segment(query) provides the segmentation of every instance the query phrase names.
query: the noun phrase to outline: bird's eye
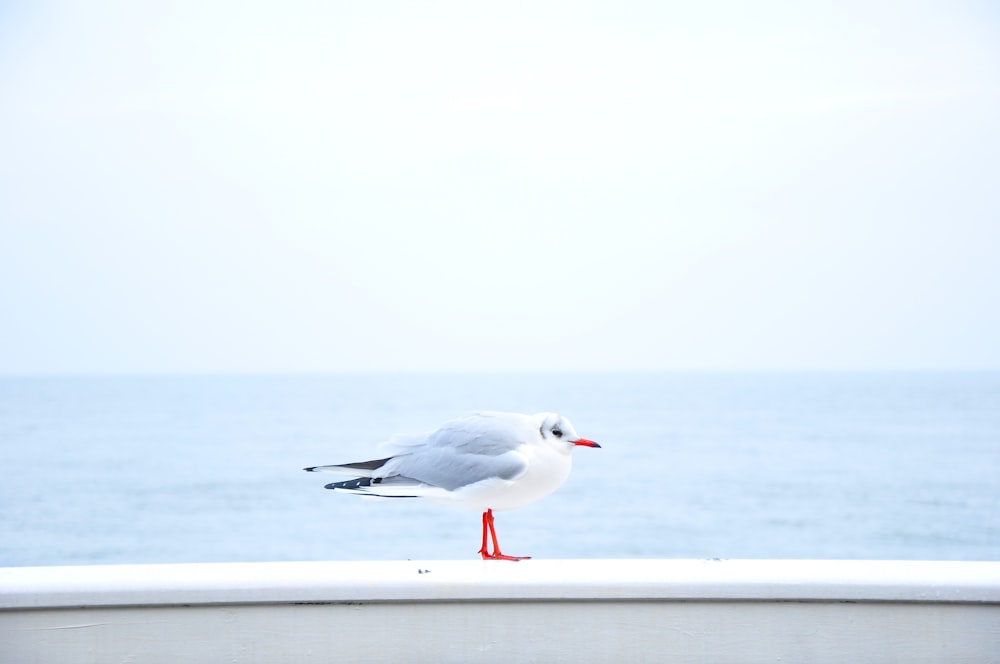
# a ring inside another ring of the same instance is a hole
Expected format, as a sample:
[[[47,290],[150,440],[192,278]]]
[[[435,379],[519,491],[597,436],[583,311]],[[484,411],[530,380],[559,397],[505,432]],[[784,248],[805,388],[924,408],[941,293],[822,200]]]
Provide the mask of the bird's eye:
[[[561,438],[563,434],[562,430],[557,427],[556,427],[552,429],[552,433],[555,437],[560,438]]]

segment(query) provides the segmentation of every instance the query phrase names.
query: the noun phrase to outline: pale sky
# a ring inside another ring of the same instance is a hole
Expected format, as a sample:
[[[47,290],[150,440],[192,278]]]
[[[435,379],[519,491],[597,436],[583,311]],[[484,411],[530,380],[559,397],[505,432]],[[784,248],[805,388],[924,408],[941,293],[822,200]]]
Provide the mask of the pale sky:
[[[6,2],[0,10],[0,373],[460,370],[595,370],[1000,369],[1000,13],[993,2],[503,2],[94,2]]]

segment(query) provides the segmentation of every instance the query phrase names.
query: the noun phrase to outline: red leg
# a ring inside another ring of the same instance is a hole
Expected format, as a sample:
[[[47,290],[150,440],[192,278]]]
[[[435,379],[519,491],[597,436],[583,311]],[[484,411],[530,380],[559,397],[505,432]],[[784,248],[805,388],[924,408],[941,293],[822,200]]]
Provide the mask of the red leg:
[[[480,553],[484,559],[503,560],[507,560],[516,561],[531,558],[527,556],[509,556],[501,553],[500,551],[494,523],[494,519],[491,508],[483,514],[483,544]],[[486,536],[487,528],[491,536],[493,547],[493,553],[488,553],[487,548]]]
[[[482,519],[482,545],[479,552],[484,560],[490,557],[487,547],[487,530],[488,526],[487,517],[488,512],[484,512]]]

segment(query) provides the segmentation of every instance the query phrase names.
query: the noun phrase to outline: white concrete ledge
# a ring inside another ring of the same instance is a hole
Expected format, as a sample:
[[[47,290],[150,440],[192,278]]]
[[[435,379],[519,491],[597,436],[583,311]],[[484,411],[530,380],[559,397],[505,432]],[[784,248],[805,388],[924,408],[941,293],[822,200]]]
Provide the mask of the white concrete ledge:
[[[1000,603],[1000,562],[766,560],[532,560],[524,561],[442,561],[234,563],[0,568],[0,609],[199,604],[508,600],[714,600],[968,602]]]
[[[516,562],[468,561],[329,562],[95,566],[0,569],[0,662],[173,662],[238,661],[281,662],[362,660],[368,662],[586,662],[590,661],[669,662],[987,662],[1000,660],[1000,562],[969,562],[766,560],[540,560]]]

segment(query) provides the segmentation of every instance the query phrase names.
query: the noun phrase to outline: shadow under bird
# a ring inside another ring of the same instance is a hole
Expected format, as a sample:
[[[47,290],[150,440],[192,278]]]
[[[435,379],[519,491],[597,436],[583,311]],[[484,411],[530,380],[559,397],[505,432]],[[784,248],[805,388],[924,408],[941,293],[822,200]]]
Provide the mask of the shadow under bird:
[[[324,488],[368,496],[390,498],[422,498],[436,503],[457,505],[482,511],[482,545],[479,551],[483,559],[520,560],[530,557],[501,554],[494,524],[493,510],[506,510],[525,506],[553,492],[568,478],[572,463],[571,451],[577,447],[600,448],[597,443],[579,436],[568,419],[554,413],[524,414],[497,412],[482,412],[447,422],[434,432],[398,435],[383,444],[385,458],[353,463],[307,467],[306,471],[351,475],[352,479],[327,484]],[[488,548],[488,535],[492,543],[492,553]]]

